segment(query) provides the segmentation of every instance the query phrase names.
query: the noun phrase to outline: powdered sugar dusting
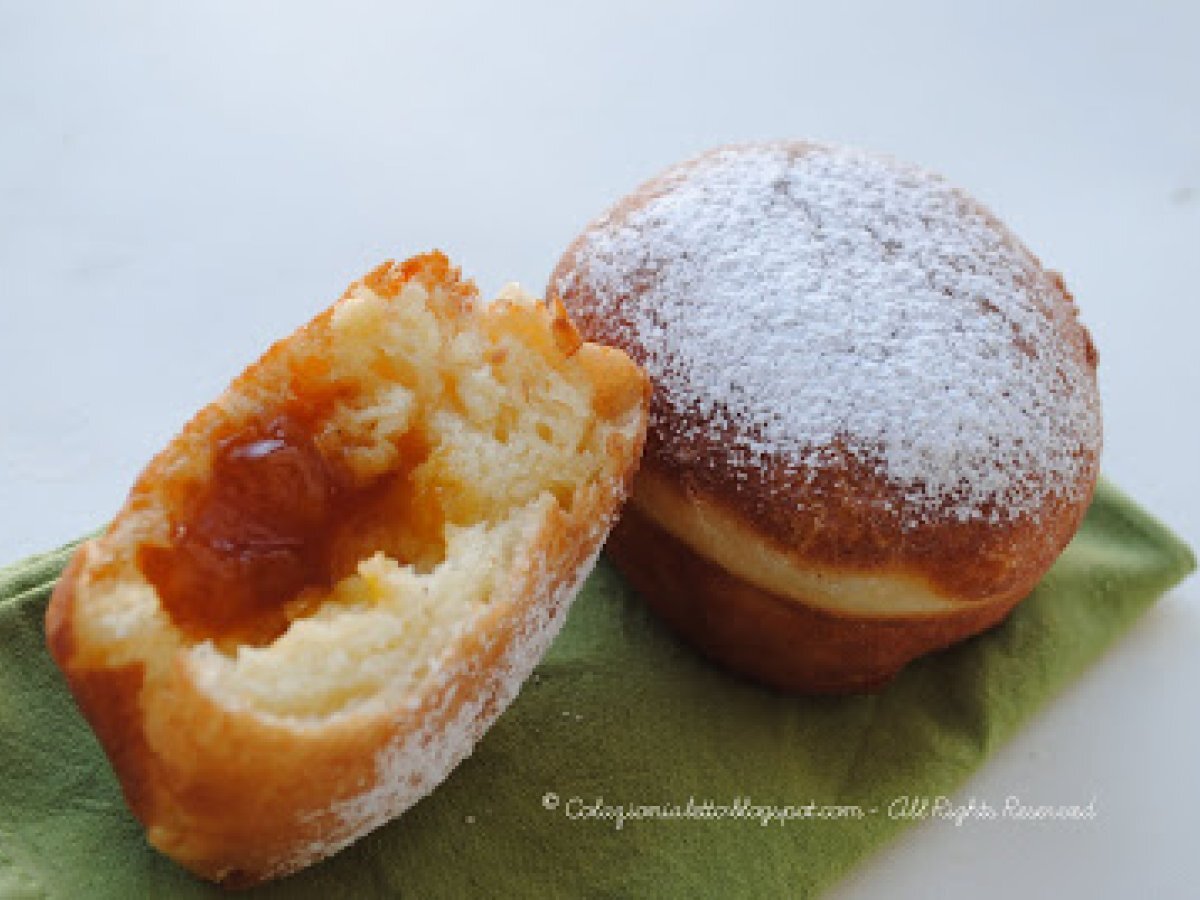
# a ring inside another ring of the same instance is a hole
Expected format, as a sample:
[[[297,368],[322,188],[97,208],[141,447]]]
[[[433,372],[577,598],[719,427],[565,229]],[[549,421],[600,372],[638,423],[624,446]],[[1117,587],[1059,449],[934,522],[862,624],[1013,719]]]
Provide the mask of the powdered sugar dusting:
[[[1101,438],[1094,375],[1074,334],[1073,309],[1062,301],[1053,276],[975,203],[939,177],[882,157],[845,149],[810,145],[766,144],[721,150],[669,171],[650,186],[648,202],[615,210],[590,228],[554,287],[569,297],[585,284],[604,316],[626,322],[657,392],[652,421],[668,452],[685,456],[694,434],[667,431],[663,421],[702,421],[712,433],[731,434],[748,459],[770,457],[810,468],[818,466],[836,444],[902,488],[914,513],[943,511],[965,520],[996,511],[1035,514],[1049,492],[1073,497]]]

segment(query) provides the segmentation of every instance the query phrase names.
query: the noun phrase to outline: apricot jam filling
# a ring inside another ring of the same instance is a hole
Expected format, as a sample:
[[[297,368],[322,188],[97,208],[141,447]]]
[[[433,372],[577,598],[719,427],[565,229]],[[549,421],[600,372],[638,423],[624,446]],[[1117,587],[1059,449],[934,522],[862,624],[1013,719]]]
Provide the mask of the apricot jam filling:
[[[171,501],[173,511],[169,545],[143,544],[136,561],[173,623],[191,639],[265,646],[283,633],[292,621],[314,612],[336,582],[353,572],[359,560],[379,550],[403,563],[432,568],[444,555],[444,521],[436,491],[421,487],[412,475],[429,455],[429,444],[419,428],[411,430],[401,441],[398,466],[365,485],[354,485],[344,467],[326,458],[313,439],[311,423],[295,412],[281,414],[245,425],[216,443],[209,479],[183,487]]]

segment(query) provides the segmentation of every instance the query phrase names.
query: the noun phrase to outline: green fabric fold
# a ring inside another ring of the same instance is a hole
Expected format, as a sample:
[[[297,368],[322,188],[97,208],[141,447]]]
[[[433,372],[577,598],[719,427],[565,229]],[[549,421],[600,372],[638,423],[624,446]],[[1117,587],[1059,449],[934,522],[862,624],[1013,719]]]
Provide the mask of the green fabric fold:
[[[1150,603],[1195,568],[1191,550],[1116,489],[1102,483],[1079,535],[1029,598],[999,628],[913,665],[878,695],[834,699],[786,697],[743,682],[705,663],[658,624],[609,565],[602,561],[579,597],[562,634],[515,703],[447,782],[408,813],[320,866],[250,893],[267,897],[326,898],[503,896],[812,897],[907,823],[888,812],[897,797],[933,797],[950,793],[1032,714],[1098,657]],[[70,547],[10,565],[0,578],[0,897],[206,897],[222,892],[193,879],[147,846],[99,749],[43,646],[44,606]],[[792,819],[766,822],[773,806]]]

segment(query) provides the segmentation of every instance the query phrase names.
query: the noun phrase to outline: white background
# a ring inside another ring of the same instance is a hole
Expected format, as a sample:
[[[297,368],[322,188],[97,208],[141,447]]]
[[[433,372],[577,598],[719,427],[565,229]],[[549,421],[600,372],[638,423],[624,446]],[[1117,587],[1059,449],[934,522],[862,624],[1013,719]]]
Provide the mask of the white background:
[[[1200,6],[1194,3],[904,3],[738,4],[626,2],[515,4],[250,4],[0,3],[0,564],[65,541],[109,518],[143,462],[266,345],[336,298],[346,283],[383,258],[443,247],[490,293],[510,279],[540,291],[560,251],[589,218],[664,165],[724,141],[806,136],[878,148],[942,171],[993,207],[1073,287],[1100,350],[1109,475],[1195,545],[1200,542],[1200,484],[1195,396],[1200,385]],[[989,764],[960,795],[998,802],[1011,793],[1040,804],[1097,801],[1099,820],[1084,824],[932,823],[913,829],[834,890],[837,898],[959,896],[1199,897],[1200,728],[1193,689],[1200,680],[1200,591],[1194,578],[1143,619],[1136,631]]]

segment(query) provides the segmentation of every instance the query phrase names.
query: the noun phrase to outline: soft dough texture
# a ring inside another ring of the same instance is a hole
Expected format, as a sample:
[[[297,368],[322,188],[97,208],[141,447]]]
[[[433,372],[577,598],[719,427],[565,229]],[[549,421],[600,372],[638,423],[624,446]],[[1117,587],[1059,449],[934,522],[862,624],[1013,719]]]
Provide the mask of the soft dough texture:
[[[890,679],[909,659],[995,624],[1031,589],[1077,529],[1096,482],[1102,435],[1094,347],[1065,286],[983,207],[939,177],[883,156],[811,143],[780,142],[717,149],[665,171],[590,225],[560,260],[547,292],[561,297],[586,337],[621,347],[647,368],[655,387],[645,462],[630,505],[610,543],[614,559],[662,616],[706,651],[737,670],[785,688],[832,692],[874,687]]]
[[[373,270],[326,313],[273,347],[191,422],[148,466],[105,535],[81,545],[55,592],[47,614],[48,645],[120,777],[126,797],[154,845],[203,877],[239,886],[286,874],[334,852],[407,808],[443,780],[508,704],[562,624],[567,607],[595,559],[641,454],[648,394],[645,376],[621,351],[584,343],[562,311],[510,288],[486,305],[439,253]]]

